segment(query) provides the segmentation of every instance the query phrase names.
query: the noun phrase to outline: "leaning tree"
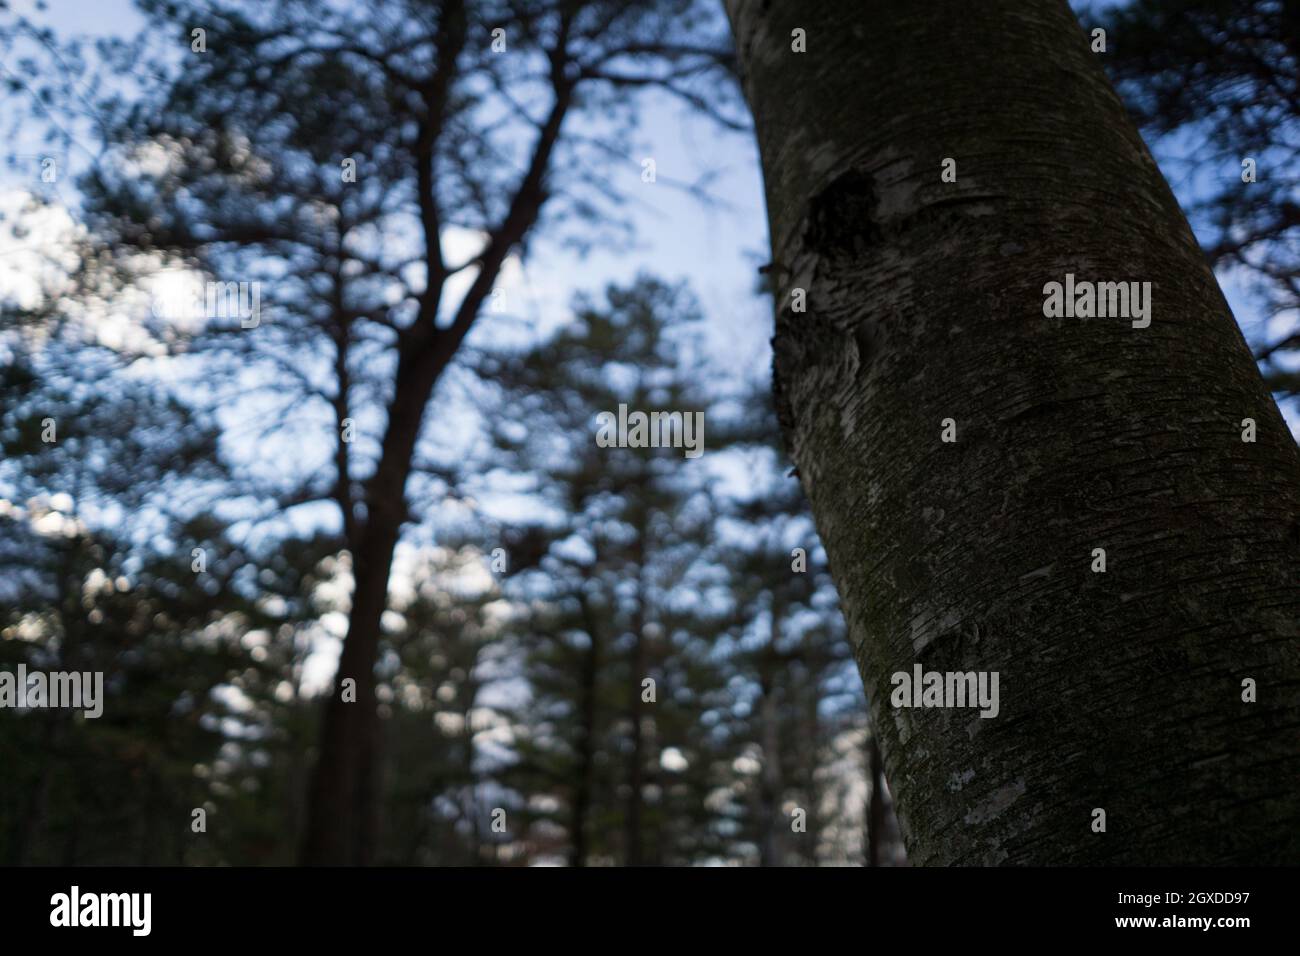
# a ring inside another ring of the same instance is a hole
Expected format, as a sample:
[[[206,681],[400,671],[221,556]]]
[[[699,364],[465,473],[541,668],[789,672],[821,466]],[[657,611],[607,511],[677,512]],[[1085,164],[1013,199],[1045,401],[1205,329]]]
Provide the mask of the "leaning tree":
[[[922,864],[1295,862],[1300,846],[1293,782],[1300,771],[1297,621],[1300,537],[1298,452],[1177,202],[1104,75],[1100,57],[1063,0],[750,2],[727,0],[745,92],[754,116],[765,182],[777,300],[774,365],[782,425],[831,562],[912,860]],[[999,672],[1000,714],[987,720],[968,707],[892,707],[893,674]],[[1069,275],[1082,282],[1151,282],[1151,318],[1047,317],[1045,291]]]

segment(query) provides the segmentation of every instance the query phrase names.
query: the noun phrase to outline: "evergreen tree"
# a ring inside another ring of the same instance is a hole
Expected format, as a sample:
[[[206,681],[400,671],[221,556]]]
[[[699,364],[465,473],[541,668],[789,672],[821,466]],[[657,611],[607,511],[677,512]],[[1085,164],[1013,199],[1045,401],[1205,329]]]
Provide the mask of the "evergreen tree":
[[[615,209],[602,180],[613,148],[603,139],[573,133],[587,115],[626,121],[636,88],[651,84],[703,105],[690,80],[716,73],[730,58],[706,33],[718,16],[691,0],[544,0],[393,0],[373,9],[313,0],[260,4],[140,0],[150,25],[137,41],[117,46],[111,62],[129,76],[149,64],[139,90],[98,105],[109,155],[86,178],[88,224],[107,244],[113,264],[130,273],[140,260],[190,269],[215,286],[215,302],[189,346],[206,354],[205,374],[239,382],[227,399],[245,416],[274,424],[242,433],[244,455],[260,465],[244,492],[276,515],[323,503],[333,507],[339,546],[352,556],[353,594],[335,688],[326,701],[301,859],[308,863],[366,863],[379,843],[377,676],[389,582],[403,528],[428,517],[420,504],[445,490],[430,472],[433,393],[494,294],[506,259],[522,252],[545,214],[571,227],[555,236],[587,242],[614,234]],[[357,705],[342,702],[343,681],[355,682]]]
[[[538,522],[512,533],[510,594],[530,610],[519,639],[528,696],[515,713],[519,758],[511,779],[528,803],[526,813],[538,844],[551,846],[573,865],[601,862],[640,864],[685,862],[711,840],[702,783],[713,770],[704,740],[691,733],[702,711],[719,706],[725,680],[708,654],[719,612],[697,593],[709,570],[701,563],[715,512],[702,463],[680,448],[604,447],[597,442],[598,419],[639,412],[708,417],[701,368],[691,365],[689,332],[700,316],[684,292],[645,278],[628,289],[609,288],[604,306],[581,302],[573,321],[535,349],[490,360],[491,376],[500,386],[509,415],[500,417],[493,436],[542,508]]]
[[[1161,164],[1181,186],[1180,197],[1211,264],[1228,276],[1241,275],[1258,300],[1262,320],[1251,336],[1268,385],[1278,396],[1300,396],[1300,169],[1295,158],[1300,146],[1300,6],[1290,0],[1139,0],[1108,11],[1098,24],[1110,39],[1103,60],[1134,118],[1154,143]]]

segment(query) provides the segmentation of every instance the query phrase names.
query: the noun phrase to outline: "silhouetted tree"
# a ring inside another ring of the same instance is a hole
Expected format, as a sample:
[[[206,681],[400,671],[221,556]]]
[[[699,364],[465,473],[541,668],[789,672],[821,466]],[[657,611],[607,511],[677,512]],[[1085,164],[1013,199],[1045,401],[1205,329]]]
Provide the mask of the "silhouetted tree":
[[[622,0],[393,2],[349,8],[319,0],[261,5],[141,0],[151,22],[142,41],[119,48],[116,63],[124,70],[149,61],[153,73],[139,96],[123,96],[103,107],[111,155],[86,179],[89,220],[125,268],[141,252],[190,268],[214,282],[244,282],[244,299],[210,316],[190,348],[209,351],[205,374],[241,383],[225,400],[241,408],[255,394],[271,427],[243,438],[279,465],[247,491],[276,513],[322,502],[335,506],[339,545],[352,555],[353,594],[335,688],[326,705],[301,859],[309,863],[368,863],[378,842],[376,674],[393,557],[403,526],[422,517],[418,502],[440,496],[439,472],[427,438],[438,417],[427,414],[435,388],[492,295],[508,256],[521,252],[544,212],[569,226],[568,237],[592,242],[592,223],[612,209],[605,174],[618,150],[602,138],[572,132],[585,116],[624,117],[632,88],[651,83],[706,107],[689,82],[726,64],[718,44],[689,38],[701,19],[690,0]],[[253,292],[263,290],[265,316],[251,317]],[[343,680],[355,680],[356,704],[341,699]]]

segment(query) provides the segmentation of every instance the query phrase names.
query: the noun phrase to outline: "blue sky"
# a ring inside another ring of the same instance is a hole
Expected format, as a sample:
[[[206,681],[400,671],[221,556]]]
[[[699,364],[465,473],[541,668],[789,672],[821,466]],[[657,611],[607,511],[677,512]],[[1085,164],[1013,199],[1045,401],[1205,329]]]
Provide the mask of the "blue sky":
[[[630,199],[627,211],[638,245],[630,254],[595,251],[584,259],[541,241],[524,267],[521,283],[532,299],[529,317],[548,323],[560,318],[575,291],[597,291],[610,282],[625,282],[644,270],[670,281],[686,280],[699,298],[712,327],[711,337],[731,368],[741,365],[761,370],[767,364],[771,317],[769,307],[754,295],[757,266],[767,260],[767,229],[756,149],[751,138],[719,131],[713,123],[691,115],[667,97],[647,97],[639,133],[644,148],[628,154],[625,168],[614,180]],[[35,11],[35,0],[16,0],[10,7],[66,33],[131,36],[144,24],[130,0],[49,0],[46,13]],[[706,204],[667,183],[671,181],[694,183],[707,178],[715,204]],[[641,183],[641,160],[653,156],[661,182]],[[0,190],[26,180],[22,173],[0,170]],[[72,176],[85,167],[87,154],[74,150],[69,159]]]

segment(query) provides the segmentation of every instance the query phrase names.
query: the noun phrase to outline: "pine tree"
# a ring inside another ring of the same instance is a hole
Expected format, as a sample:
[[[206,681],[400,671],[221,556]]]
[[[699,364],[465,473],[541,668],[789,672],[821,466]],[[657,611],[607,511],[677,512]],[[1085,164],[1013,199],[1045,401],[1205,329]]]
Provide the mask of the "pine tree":
[[[527,815],[538,845],[549,845],[570,863],[619,862],[631,865],[684,862],[705,851],[711,839],[700,776],[710,772],[709,754],[693,736],[700,712],[721,705],[722,679],[707,655],[711,610],[693,595],[713,514],[703,469],[680,448],[601,447],[595,420],[604,412],[707,414],[699,369],[691,365],[687,333],[700,316],[684,292],[645,278],[628,289],[610,288],[605,305],[579,304],[574,320],[542,344],[520,355],[499,357],[490,370],[505,396],[495,438],[544,508],[544,521],[507,533],[512,579],[507,592],[530,609],[519,640],[529,698],[518,709],[516,728],[520,757],[511,779],[528,803]]]
[[[301,860],[307,863],[367,863],[379,842],[377,665],[394,556],[405,526],[428,518],[420,505],[444,490],[426,469],[435,389],[495,295],[504,262],[524,251],[544,214],[565,217],[571,237],[588,243],[613,231],[614,210],[600,182],[611,151],[603,140],[569,135],[584,116],[627,112],[630,91],[649,84],[692,98],[687,78],[711,74],[728,60],[719,43],[677,41],[707,19],[693,0],[546,2],[388,2],[379,11],[316,0],[261,6],[147,0],[150,25],[139,42],[118,47],[113,62],[127,73],[144,61],[155,69],[139,98],[110,101],[101,111],[111,156],[86,179],[88,224],[127,270],[141,253],[199,271],[225,306],[199,330],[209,375],[237,369],[248,387],[230,400],[264,415],[268,395],[281,403],[273,428],[243,440],[282,465],[250,488],[275,515],[323,502],[333,506],[340,548],[351,554],[354,590],[335,689],[326,701]],[[285,435],[330,448],[328,466],[286,453],[276,440]],[[356,706],[343,702],[343,681],[355,681]]]
[[[1300,8],[1295,3],[1258,0],[1226,3],[1221,0],[1142,0],[1111,10],[1098,25],[1110,39],[1103,61],[1143,133],[1156,139],[1157,154],[1173,181],[1196,185],[1180,197],[1214,268],[1246,276],[1262,315],[1256,350],[1270,390],[1292,399],[1300,394],[1300,375],[1294,370],[1300,335],[1295,316],[1300,308],[1300,172],[1293,158],[1300,139]],[[1172,150],[1159,149],[1169,139]]]

